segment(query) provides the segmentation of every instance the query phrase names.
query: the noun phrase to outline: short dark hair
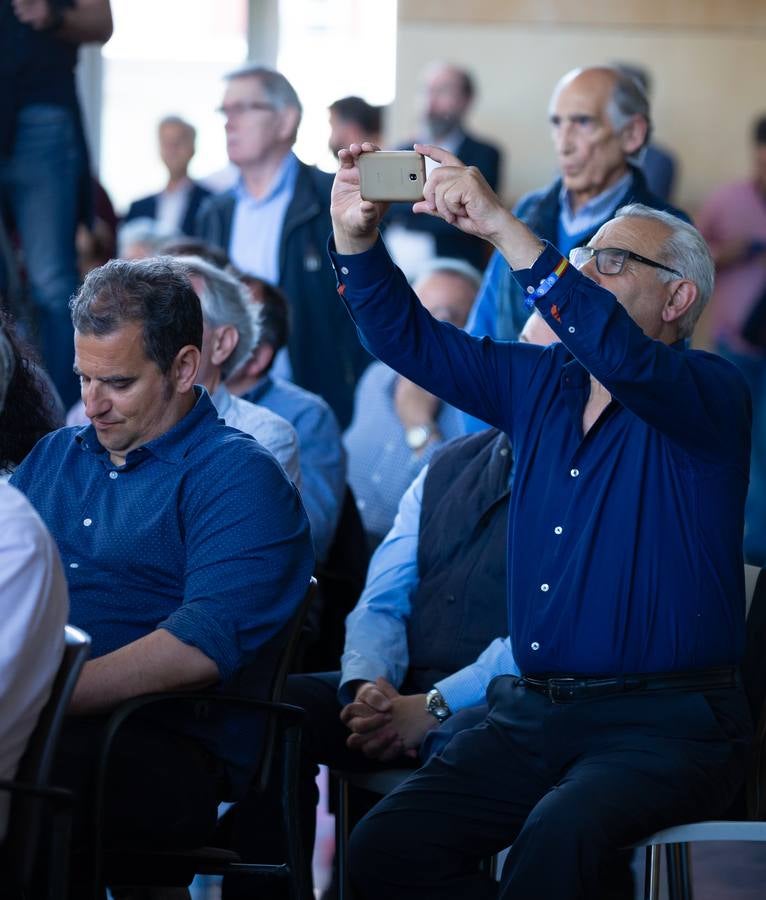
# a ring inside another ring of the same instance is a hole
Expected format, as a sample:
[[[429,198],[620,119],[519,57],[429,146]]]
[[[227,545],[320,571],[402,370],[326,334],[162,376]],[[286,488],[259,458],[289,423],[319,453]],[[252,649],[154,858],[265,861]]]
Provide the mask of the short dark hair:
[[[766,145],[766,115],[765,115],[758,118],[755,122],[753,128],[753,140],[756,145]]]
[[[342,119],[356,124],[367,133],[379,133],[382,125],[382,109],[378,106],[372,106],[363,99],[357,96],[347,96],[337,100],[329,106],[329,110],[335,113]]]
[[[161,257],[134,261],[113,260],[89,273],[80,289],[70,302],[72,321],[77,332],[84,335],[106,336],[130,322],[141,322],[143,330],[144,351],[147,358],[156,363],[162,373],[167,375],[180,348],[190,345],[202,348],[203,321],[200,302],[182,265],[172,259]]]
[[[258,304],[261,309],[260,321],[261,331],[258,345],[267,344],[274,348],[275,353],[287,344],[290,330],[290,319],[289,304],[286,296],[279,288],[269,282],[252,275],[237,273],[241,281],[247,288],[254,303]]]
[[[161,243],[157,250],[157,254],[175,257],[195,256],[221,269],[225,269],[229,262],[229,257],[224,250],[198,237],[184,236],[171,238]]]

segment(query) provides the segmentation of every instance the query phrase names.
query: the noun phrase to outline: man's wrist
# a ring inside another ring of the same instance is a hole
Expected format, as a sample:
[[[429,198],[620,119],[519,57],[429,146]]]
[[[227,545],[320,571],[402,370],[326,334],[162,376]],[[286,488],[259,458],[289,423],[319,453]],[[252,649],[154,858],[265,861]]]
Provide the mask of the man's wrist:
[[[366,252],[374,246],[378,238],[378,231],[377,227],[370,235],[361,235],[348,233],[341,228],[334,226],[333,230],[336,252],[342,255],[354,255]]]
[[[427,712],[437,720],[440,724],[452,715],[452,712],[447,704],[438,688],[432,688],[425,696],[425,708]]]

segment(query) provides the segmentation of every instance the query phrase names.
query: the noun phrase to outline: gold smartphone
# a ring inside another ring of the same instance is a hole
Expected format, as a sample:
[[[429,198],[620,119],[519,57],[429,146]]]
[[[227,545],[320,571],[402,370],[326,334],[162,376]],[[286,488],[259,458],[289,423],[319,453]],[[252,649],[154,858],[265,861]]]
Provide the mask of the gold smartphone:
[[[426,176],[424,156],[414,151],[377,151],[364,153],[359,156],[357,162],[360,174],[360,191],[362,199],[370,201],[404,201],[415,202],[423,199],[423,192]]]

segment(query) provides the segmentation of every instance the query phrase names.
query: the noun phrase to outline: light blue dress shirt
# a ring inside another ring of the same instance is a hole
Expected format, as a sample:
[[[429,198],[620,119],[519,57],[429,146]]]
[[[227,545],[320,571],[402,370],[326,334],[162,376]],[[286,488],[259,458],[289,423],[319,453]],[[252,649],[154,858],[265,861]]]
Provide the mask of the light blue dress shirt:
[[[234,189],[236,204],[230,237],[229,256],[233,263],[242,271],[276,284],[280,281],[279,254],[282,229],[286,213],[293,196],[299,169],[297,157],[290,152],[285,158],[264,197],[256,198],[249,194],[241,178]]]
[[[298,435],[302,481],[301,496],[310,523],[316,557],[320,561],[326,559],[338,523],[346,485],[346,455],[341,440],[340,429],[334,414],[327,403],[319,396],[283,379],[268,374],[243,398],[268,409],[286,419],[295,429]]]
[[[407,623],[411,610],[411,598],[419,583],[417,556],[423,488],[428,468],[424,467],[402,497],[393,527],[374,554],[370,563],[365,588],[355,608],[347,618],[345,649],[341,660],[340,703],[345,704],[353,700],[350,683],[357,680],[373,681],[381,675],[398,688],[402,684],[409,664],[407,636]],[[519,674],[510,646],[509,638],[497,637],[482,653],[475,662],[435,684],[453,712],[485,702],[486,687],[495,676],[503,674]]]

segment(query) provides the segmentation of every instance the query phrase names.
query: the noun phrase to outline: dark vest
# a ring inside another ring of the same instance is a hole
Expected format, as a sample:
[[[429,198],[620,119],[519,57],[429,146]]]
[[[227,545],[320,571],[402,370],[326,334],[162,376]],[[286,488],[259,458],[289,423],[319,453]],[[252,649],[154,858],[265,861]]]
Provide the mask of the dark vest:
[[[432,457],[424,486],[419,531],[418,556],[419,585],[412,599],[412,611],[408,626],[409,668],[402,690],[404,694],[428,691],[435,682],[473,662],[493,639],[508,634],[506,591],[509,480],[512,469],[512,455],[506,434],[493,429],[453,440]]]

